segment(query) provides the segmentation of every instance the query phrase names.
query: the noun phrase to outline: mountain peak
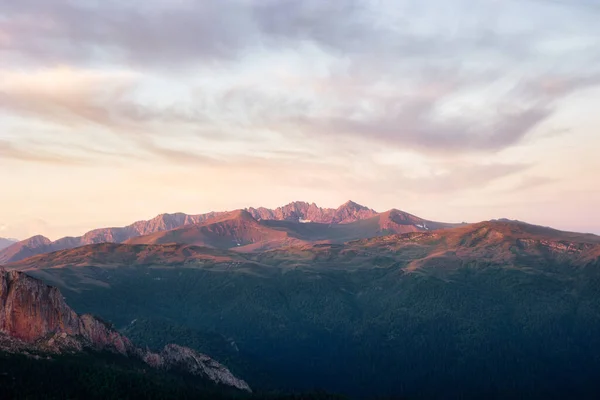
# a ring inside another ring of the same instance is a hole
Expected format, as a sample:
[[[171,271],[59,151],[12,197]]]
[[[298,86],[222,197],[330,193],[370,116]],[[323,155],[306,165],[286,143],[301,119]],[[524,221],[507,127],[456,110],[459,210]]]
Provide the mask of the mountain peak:
[[[338,210],[343,209],[349,209],[347,208],[354,209],[369,210],[369,208],[359,204],[351,200],[349,200],[343,204],[339,207],[338,206]]]
[[[311,204],[305,201],[293,201],[284,206],[285,207],[291,207],[289,206],[296,207],[307,207],[311,205]],[[312,204],[314,204],[313,202]]]
[[[21,242],[22,243],[27,246],[32,246],[36,247],[42,245],[47,245],[51,243],[50,239],[44,236],[40,235],[36,235],[36,236],[31,237]]]
[[[210,219],[205,222],[217,222],[229,220],[239,219],[248,221],[252,220],[253,222],[255,219],[251,213],[246,210],[242,209],[238,209],[224,214],[212,220]]]

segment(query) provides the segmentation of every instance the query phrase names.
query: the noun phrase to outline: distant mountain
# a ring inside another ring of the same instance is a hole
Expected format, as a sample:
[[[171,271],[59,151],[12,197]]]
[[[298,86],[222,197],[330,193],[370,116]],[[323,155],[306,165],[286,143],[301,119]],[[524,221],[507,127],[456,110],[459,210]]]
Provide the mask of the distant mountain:
[[[165,370],[179,370],[211,381],[217,384],[228,386],[245,391],[250,391],[249,386],[243,381],[233,376],[229,370],[209,357],[195,352],[190,349],[172,344],[168,345],[158,354],[137,348],[124,336],[115,330],[108,324],[89,314],[79,316],[66,304],[63,297],[57,288],[49,286],[38,280],[16,271],[7,271],[0,269],[0,351],[19,354],[33,351],[51,354],[79,352],[87,350],[111,352],[125,356],[140,359],[153,368]]]
[[[139,221],[126,227],[116,228],[105,228],[93,230],[79,237],[64,237],[53,242],[42,236],[36,236],[10,245],[0,251],[0,265],[19,260],[38,254],[42,254],[55,251],[74,248],[90,244],[103,243],[120,243],[130,238],[155,232],[173,229],[180,226],[197,223],[213,217],[220,213],[210,213],[199,215],[187,215],[182,213],[170,214],[162,214],[148,221]]]
[[[454,225],[430,222],[400,211],[393,210],[387,213],[379,214],[372,210],[350,201],[335,209],[320,208],[313,203],[295,202],[273,210],[262,208],[256,209],[238,210],[234,212],[213,212],[199,215],[175,214],[162,214],[148,221],[140,221],[126,227],[98,229],[91,231],[80,237],[66,237],[53,242],[40,235],[11,245],[0,251],[0,265],[18,261],[36,255],[98,243],[166,243],[173,242],[202,245],[222,248],[243,247],[247,251],[289,245],[303,241],[328,241],[334,243],[388,233],[399,233],[448,227]],[[242,215],[243,210],[244,222],[240,219],[232,226],[231,221]],[[313,224],[312,229],[299,225]],[[366,221],[362,226],[360,221]]]
[[[160,232],[127,240],[125,244],[161,244],[176,243],[242,251],[257,251],[316,243],[343,243],[347,241],[396,233],[417,232],[450,227],[454,225],[428,221],[398,210],[394,210],[368,217],[362,213],[365,209],[350,202],[336,210],[332,216],[328,216],[326,223],[307,222],[299,223],[296,218],[279,220],[267,219],[256,220],[249,211],[239,210],[221,215],[198,224],[188,225],[168,231]],[[344,223],[332,223],[342,216],[346,218]],[[357,217],[366,217],[352,222],[346,222]],[[286,218],[284,214],[279,214],[278,217]],[[299,218],[309,217],[308,213]]]
[[[319,239],[326,224],[298,224],[291,227],[307,227],[306,231],[287,229],[288,221],[256,221],[247,211],[239,210],[201,224],[131,239],[125,243],[101,243],[39,255],[8,264],[6,268],[27,271],[61,267],[158,265],[169,266],[185,264],[204,265],[257,263],[269,265],[269,258],[275,260],[279,257],[297,263],[303,260],[294,258],[300,253],[307,252],[317,255],[325,251],[336,254],[351,251],[356,256],[361,254],[376,257],[383,254],[407,261],[406,271],[411,271],[444,261],[451,265],[459,260],[461,265],[472,262],[494,262],[500,265],[511,265],[521,257],[558,257],[568,259],[570,263],[585,263],[600,256],[600,236],[563,231],[519,222],[489,221],[450,228],[439,226],[440,230],[421,230],[413,224],[437,224],[409,218],[395,210],[355,224],[344,224],[351,229],[347,232],[337,225],[335,235],[344,239],[351,236],[354,229],[366,231],[370,227],[374,233],[371,237],[333,242]],[[400,218],[409,225],[398,224],[395,220]],[[381,230],[386,228],[392,233],[383,235]],[[252,251],[237,251],[249,247]]]
[[[187,244],[98,244],[36,256],[8,266],[59,286],[77,311],[103,315],[154,352],[173,342],[210,354],[226,354],[228,364],[256,390],[301,390],[319,388],[360,397],[421,398],[596,398],[600,388],[596,372],[600,366],[600,237],[509,221],[491,221],[430,231],[415,225],[434,227],[432,222],[418,220],[401,212],[390,211],[365,220],[330,227],[360,230],[405,229],[409,232],[336,243],[298,241],[290,246],[246,252]],[[275,229],[290,235],[318,237],[329,224],[257,220],[242,211],[199,227],[201,239],[210,246],[220,245],[217,233],[222,231],[225,243],[237,232],[251,226],[249,241],[256,229]],[[220,339],[198,340],[208,331]]]
[[[2,250],[7,247],[17,242],[19,241],[15,239],[5,238],[1,238],[0,236],[0,250]]]
[[[124,243],[129,244],[164,244],[171,243],[190,244],[225,249],[250,245],[260,243],[275,243],[275,246],[280,246],[284,243],[292,244],[294,240],[287,232],[270,228],[256,220],[248,211],[240,210],[228,213],[198,224],[188,225],[168,231],[159,232],[130,239]]]
[[[62,249],[70,247],[62,247],[59,245],[53,245],[50,239],[40,235],[21,241],[8,246],[1,251],[0,252],[0,265],[9,262],[23,259],[34,255]]]
[[[450,225],[423,220],[395,209],[368,219],[345,224],[300,223],[289,221],[263,220],[257,221],[247,211],[239,210],[219,216],[201,223],[130,239],[121,244],[108,243],[83,246],[28,258],[22,261],[42,265],[47,262],[64,265],[71,265],[100,263],[102,265],[126,263],[143,265],[154,262],[166,265],[171,265],[194,259],[208,261],[223,257],[235,263],[243,258],[219,250],[234,250],[238,252],[252,252],[322,243],[340,244],[349,241],[386,235],[413,232],[426,232],[430,229],[441,229]]]

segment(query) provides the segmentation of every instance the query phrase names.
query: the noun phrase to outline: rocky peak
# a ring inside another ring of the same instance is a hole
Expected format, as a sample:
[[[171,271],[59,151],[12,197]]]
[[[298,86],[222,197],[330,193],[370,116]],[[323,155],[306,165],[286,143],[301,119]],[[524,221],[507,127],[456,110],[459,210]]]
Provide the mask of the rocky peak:
[[[377,212],[373,210],[354,202],[350,200],[342,205],[336,209],[333,217],[331,223],[348,223],[370,218],[376,216]]]
[[[361,210],[369,210],[368,208],[357,203],[351,200],[349,200],[343,204],[339,207],[338,206],[338,210],[344,209]]]

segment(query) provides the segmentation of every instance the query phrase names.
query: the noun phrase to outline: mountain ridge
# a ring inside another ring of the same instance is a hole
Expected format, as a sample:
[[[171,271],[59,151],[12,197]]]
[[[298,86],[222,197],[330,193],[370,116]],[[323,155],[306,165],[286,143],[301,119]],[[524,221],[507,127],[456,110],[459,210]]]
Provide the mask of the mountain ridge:
[[[0,265],[21,260],[36,255],[98,243],[121,243],[142,236],[152,235],[161,232],[166,232],[183,227],[200,224],[236,213],[246,211],[245,218],[250,217],[258,221],[279,221],[328,224],[333,225],[347,225],[375,218],[380,214],[373,210],[349,200],[337,208],[320,208],[316,204],[298,201],[272,210],[265,208],[249,208],[227,212],[211,212],[203,214],[191,215],[182,213],[168,214],[162,214],[150,220],[138,221],[128,226],[117,228],[103,228],[92,230],[79,237],[64,237],[53,242],[40,235],[15,243],[0,251]],[[421,221],[426,221],[414,216]]]
[[[175,265],[224,265],[239,266],[247,264],[270,265],[271,255],[281,254],[283,259],[292,258],[303,252],[315,252],[316,257],[323,252],[348,253],[358,257],[362,254],[369,254],[373,257],[392,255],[392,259],[405,259],[404,252],[410,257],[415,258],[407,267],[407,271],[413,271],[434,262],[446,259],[475,261],[479,259],[509,264],[518,253],[541,255],[549,252],[571,254],[574,261],[583,263],[600,253],[600,236],[563,231],[519,222],[504,222],[491,220],[468,225],[436,230],[416,230],[348,241],[344,243],[310,242],[298,239],[290,242],[288,246],[280,246],[256,252],[237,251],[237,247],[219,248],[193,243],[178,243],[168,240],[164,243],[140,243],[136,242],[96,244],[35,256],[5,265],[8,269],[29,270],[69,266],[154,265],[166,266]],[[193,225],[184,229],[196,229]]]

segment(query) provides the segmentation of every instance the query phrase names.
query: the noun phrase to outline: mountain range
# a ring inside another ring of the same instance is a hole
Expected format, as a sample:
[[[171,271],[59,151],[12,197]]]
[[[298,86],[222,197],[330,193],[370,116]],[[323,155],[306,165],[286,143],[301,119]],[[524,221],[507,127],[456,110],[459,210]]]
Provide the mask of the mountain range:
[[[80,237],[67,237],[54,241],[42,236],[37,236],[12,244],[0,251],[0,265],[21,260],[35,255],[100,243],[130,243],[145,244],[179,242],[204,245],[221,248],[239,247],[240,251],[251,251],[276,247],[295,243],[322,242],[341,243],[348,240],[372,237],[389,233],[400,233],[449,227],[455,225],[428,221],[402,211],[396,210],[380,213],[350,201],[335,209],[321,208],[313,203],[294,202],[274,210],[264,208],[240,210],[232,212],[213,212],[199,215],[175,214],[163,214],[147,221],[139,221],[125,227],[97,229],[89,232]]]
[[[83,315],[69,318],[77,323],[59,325],[58,333],[80,338],[90,348],[90,338],[107,336],[86,334],[85,321],[107,320],[108,337],[117,338],[138,353],[166,357],[164,352],[173,342],[195,354],[207,354],[224,363],[233,376],[241,376],[254,391],[299,392],[318,388],[356,398],[387,397],[440,399],[451,398],[596,398],[600,387],[595,373],[600,367],[600,236],[565,231],[504,219],[468,224],[437,223],[397,210],[380,213],[350,202],[333,211],[305,203],[294,203],[276,210],[248,209],[191,217],[166,218],[136,224],[138,228],[112,228],[110,240],[84,245],[37,254],[38,249],[51,250],[52,242],[32,237],[28,245],[12,246],[13,260],[4,266],[26,288],[39,286],[37,279],[59,288],[72,308]],[[6,315],[20,315],[19,331],[40,330],[39,318],[62,301],[60,296],[14,294],[12,299],[37,299],[47,305],[38,307],[25,300],[17,310],[0,315],[0,330],[7,334]],[[129,235],[113,236],[128,229],[136,235]],[[38,344],[57,338],[52,334]],[[23,341],[13,331],[11,338]],[[66,318],[49,317],[50,322]]]
[[[175,342],[224,361],[232,371],[258,390],[305,390],[320,388],[353,396],[403,396],[407,398],[584,398],[600,391],[594,372],[600,365],[600,291],[600,236],[561,231],[516,221],[498,220],[435,230],[413,230],[338,243],[281,239],[276,245],[239,251],[240,247],[267,242],[253,234],[269,232],[273,224],[288,236],[302,227],[320,229],[327,224],[296,223],[294,231],[286,225],[292,221],[257,220],[247,211],[223,214],[209,223],[151,236],[150,243],[101,243],[40,255],[5,265],[8,270],[19,270],[58,287],[78,312],[102,315],[138,345],[159,353],[166,344]],[[384,213],[367,219],[333,226],[346,226],[367,221],[387,221]],[[235,237],[241,246],[231,244],[232,232],[249,233]]]

